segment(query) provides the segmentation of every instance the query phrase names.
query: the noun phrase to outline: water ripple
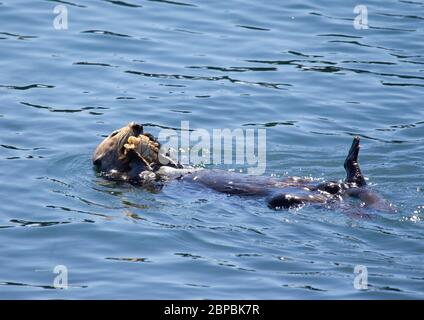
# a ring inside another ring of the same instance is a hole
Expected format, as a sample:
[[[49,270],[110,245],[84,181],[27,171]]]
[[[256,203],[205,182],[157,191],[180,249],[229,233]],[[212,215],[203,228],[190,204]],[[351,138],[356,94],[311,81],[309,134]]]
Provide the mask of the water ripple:
[[[88,6],[83,5],[68,1],[60,0],[44,0],[46,1],[60,3],[76,7],[85,8]]]
[[[147,1],[154,2],[163,3],[167,4],[183,6],[196,7],[197,7],[196,5],[189,3],[175,1],[165,0],[149,0]]]
[[[18,147],[10,145],[1,144],[0,147],[1,147],[12,150],[27,151],[31,151],[44,150],[48,148],[43,147],[25,148]]]
[[[95,115],[101,115],[104,113],[100,112],[96,111],[96,112],[89,110],[106,110],[109,108],[103,107],[84,107],[77,109],[72,109],[68,108],[64,109],[54,108],[55,107],[41,105],[25,102],[20,102],[20,104],[38,109],[45,109],[51,112],[55,112],[62,113],[60,112],[67,113],[77,113],[85,111],[89,111],[90,114]]]
[[[117,5],[127,7],[135,8],[142,7],[141,5],[135,4],[120,0],[103,0],[103,1],[111,3]]]
[[[18,40],[24,40],[38,38],[38,36],[26,36],[12,33],[6,32],[0,32],[0,35],[2,35],[15,38]],[[0,38],[3,39],[9,39],[7,38]]]
[[[127,38],[131,38],[131,36],[129,35],[119,33],[103,30],[87,30],[85,31],[81,31],[81,33],[105,35],[109,36],[122,37]]]
[[[259,27],[254,26],[240,25],[235,25],[238,27],[251,30],[260,31],[271,31],[270,29]]]
[[[63,224],[68,224],[72,222],[68,221],[29,221],[17,219],[13,219],[9,221],[16,224],[18,224],[23,227],[46,227]]]
[[[115,261],[130,262],[142,262],[147,263],[152,262],[145,258],[136,258],[118,257],[107,257],[104,259],[109,260]]]
[[[395,17],[405,19],[422,20],[424,20],[424,17],[419,16],[415,15],[404,15],[400,14],[382,13],[376,13],[376,15],[378,15],[390,17]]]
[[[104,214],[99,213],[91,212],[80,210],[73,209],[66,207],[62,206],[50,205],[46,205],[46,208],[53,209],[59,209],[67,212],[71,212],[85,214],[93,216],[97,216],[107,218],[111,218],[111,217]]]
[[[279,69],[272,67],[267,68],[265,67],[229,67],[227,68],[223,67],[205,66],[188,66],[185,68],[196,69],[202,69],[218,71],[227,72],[238,72],[257,71],[261,72],[264,71],[276,71]]]
[[[191,80],[198,81],[196,80],[213,81],[227,81],[238,84],[255,85],[267,88],[282,90],[284,89],[283,87],[291,86],[291,84],[283,83],[275,83],[261,82],[245,81],[232,78],[228,76],[195,76],[176,74],[168,74],[150,73],[139,71],[128,70],[124,73],[139,75],[146,77],[167,79],[186,80]]]
[[[118,67],[107,63],[90,62],[74,62],[73,65],[79,65],[94,66],[111,67]]]
[[[55,88],[55,86],[54,85],[38,84],[32,84],[28,85],[21,86],[7,85],[0,85],[0,89],[2,87],[4,88],[16,90],[27,90],[35,88]]]
[[[62,290],[61,288],[57,288],[51,285],[39,285],[24,283],[18,282],[4,281],[0,281],[0,286],[14,286],[25,287],[38,288],[52,290]],[[89,286],[80,285],[82,286],[74,285],[70,285],[67,287],[72,288],[86,288]]]

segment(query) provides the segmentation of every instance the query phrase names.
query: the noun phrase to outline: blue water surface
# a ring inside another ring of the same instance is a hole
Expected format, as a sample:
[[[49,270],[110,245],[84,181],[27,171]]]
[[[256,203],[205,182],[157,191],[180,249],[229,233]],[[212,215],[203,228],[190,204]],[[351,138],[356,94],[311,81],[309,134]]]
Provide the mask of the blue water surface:
[[[294,1],[106,0],[33,1],[0,0],[0,298],[51,299],[175,299],[363,299],[424,298],[424,168],[424,3],[420,0],[367,1],[368,29],[354,28],[356,1]],[[194,128],[267,129],[266,175],[306,176],[318,179],[339,179],[344,177],[343,161],[354,134],[362,137],[361,166],[372,188],[398,207],[397,214],[370,212],[366,218],[349,213],[350,209],[306,207],[298,210],[272,211],[259,199],[237,198],[209,191],[184,188],[173,182],[157,195],[129,185],[113,183],[95,175],[91,163],[91,153],[105,135],[131,121],[148,124],[145,129],[157,135],[161,127],[178,128],[184,119]],[[354,289],[354,268],[360,264],[368,270],[368,289]],[[54,287],[56,265],[67,266],[69,289]],[[55,6],[68,10],[68,29],[54,29]]]

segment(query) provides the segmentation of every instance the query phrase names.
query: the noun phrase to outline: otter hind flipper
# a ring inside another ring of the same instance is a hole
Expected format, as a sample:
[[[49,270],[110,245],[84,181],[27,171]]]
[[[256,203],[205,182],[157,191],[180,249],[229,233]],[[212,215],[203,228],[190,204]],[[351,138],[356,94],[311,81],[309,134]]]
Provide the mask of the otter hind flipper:
[[[267,203],[269,208],[274,209],[286,209],[302,207],[303,205],[310,204],[324,203],[328,200],[324,196],[317,194],[312,195],[304,194],[282,193],[273,196],[267,199]]]
[[[363,176],[359,166],[358,158],[360,147],[360,139],[357,135],[353,140],[351,147],[347,156],[344,163],[344,167],[346,171],[347,175],[345,181],[349,183],[354,183],[360,187],[367,185],[364,176]]]
[[[304,203],[301,198],[292,195],[286,194],[280,194],[278,195],[273,197],[268,200],[268,207],[272,209],[286,209],[298,207],[302,206]]]

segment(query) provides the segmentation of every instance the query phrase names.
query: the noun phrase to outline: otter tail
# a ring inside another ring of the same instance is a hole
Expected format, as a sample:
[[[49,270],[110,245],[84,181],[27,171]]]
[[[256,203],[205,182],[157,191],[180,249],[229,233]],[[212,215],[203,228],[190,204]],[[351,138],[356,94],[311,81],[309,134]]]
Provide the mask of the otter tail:
[[[358,160],[358,156],[360,148],[360,138],[356,136],[353,140],[351,147],[347,156],[344,163],[344,167],[346,171],[347,175],[345,181],[348,183],[355,183],[359,187],[365,186],[366,182],[362,173],[359,166]]]

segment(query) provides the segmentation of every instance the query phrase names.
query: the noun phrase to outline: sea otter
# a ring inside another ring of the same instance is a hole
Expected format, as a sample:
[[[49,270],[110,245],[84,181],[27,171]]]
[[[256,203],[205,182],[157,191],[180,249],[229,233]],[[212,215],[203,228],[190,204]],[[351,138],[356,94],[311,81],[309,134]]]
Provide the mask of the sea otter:
[[[93,154],[93,163],[97,170],[106,178],[124,181],[150,189],[160,190],[169,180],[178,180],[182,183],[190,183],[209,188],[230,195],[261,197],[265,199],[269,207],[273,209],[284,209],[302,206],[306,204],[325,204],[340,201],[347,197],[354,197],[359,199],[363,206],[387,209],[391,210],[392,206],[366,187],[366,181],[359,167],[358,158],[360,146],[360,137],[354,137],[351,147],[345,160],[344,165],[347,175],[343,182],[330,181],[321,183],[317,183],[310,179],[305,179],[296,177],[280,178],[261,176],[251,176],[244,174],[233,173],[222,170],[193,168],[185,167],[170,158],[169,154],[160,152],[160,144],[150,133],[145,133],[141,125],[131,122],[126,126],[113,132],[100,143]]]

